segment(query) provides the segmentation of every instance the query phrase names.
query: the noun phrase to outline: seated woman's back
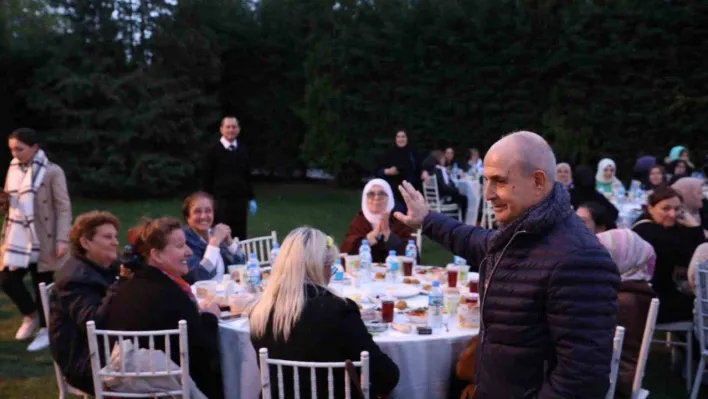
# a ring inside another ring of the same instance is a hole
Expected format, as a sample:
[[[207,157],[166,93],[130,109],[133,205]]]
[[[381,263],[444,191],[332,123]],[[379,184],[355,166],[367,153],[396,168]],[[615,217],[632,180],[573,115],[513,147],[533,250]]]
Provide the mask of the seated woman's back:
[[[136,252],[144,257],[145,265],[135,271],[132,279],[123,283],[118,289],[108,306],[106,321],[106,328],[111,330],[130,331],[138,331],[176,329],[180,320],[187,321],[190,375],[200,390],[210,398],[219,398],[223,396],[218,347],[218,308],[201,313],[189,286],[181,277],[188,271],[186,261],[191,252],[185,243],[184,235],[178,220],[171,218],[161,218],[147,223],[142,227],[135,245]],[[173,362],[179,365],[179,339],[175,337],[170,340],[170,354]],[[164,340],[156,339],[155,349],[165,350]],[[140,340],[139,347],[149,347],[148,340]]]
[[[331,241],[321,232],[308,228],[300,228],[293,231],[285,240],[280,253],[289,255],[277,258],[269,284],[250,316],[251,339],[255,350],[267,347],[269,358],[313,362],[342,362],[346,360],[359,361],[361,351],[368,351],[370,358],[370,377],[372,398],[375,394],[387,394],[396,386],[399,376],[399,369],[377,346],[363,324],[357,305],[353,301],[339,297],[325,288],[329,278],[329,266],[335,261],[338,251]],[[301,369],[299,375],[300,397],[309,397],[311,391],[309,370]],[[324,368],[317,373],[317,397],[328,397],[327,372]],[[334,373],[334,397],[344,397],[344,369],[339,369]],[[293,368],[284,367],[284,379],[285,397],[293,397]],[[273,398],[278,396],[277,368],[271,367],[270,372]]]

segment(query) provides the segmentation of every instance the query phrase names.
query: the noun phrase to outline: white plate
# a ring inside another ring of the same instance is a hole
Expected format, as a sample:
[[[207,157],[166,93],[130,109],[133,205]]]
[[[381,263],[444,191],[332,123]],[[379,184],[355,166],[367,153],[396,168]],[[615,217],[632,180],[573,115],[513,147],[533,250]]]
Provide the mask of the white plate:
[[[407,298],[419,295],[421,290],[419,286],[407,284],[396,284],[374,283],[368,288],[370,295],[375,296],[389,295],[393,296],[397,298]]]

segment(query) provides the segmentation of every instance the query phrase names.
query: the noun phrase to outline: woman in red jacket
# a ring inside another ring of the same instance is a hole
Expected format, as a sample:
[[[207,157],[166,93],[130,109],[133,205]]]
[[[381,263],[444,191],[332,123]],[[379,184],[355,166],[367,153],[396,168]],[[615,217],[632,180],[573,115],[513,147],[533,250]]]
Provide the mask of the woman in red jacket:
[[[411,239],[412,229],[393,217],[391,212],[394,207],[394,199],[392,190],[389,184],[381,179],[373,179],[366,184],[362,194],[362,204],[361,209],[353,218],[341,246],[341,251],[352,255],[357,254],[359,247],[364,239],[368,241],[371,248],[373,262],[378,263],[384,262],[390,250],[394,250],[399,255],[404,255],[407,242]]]

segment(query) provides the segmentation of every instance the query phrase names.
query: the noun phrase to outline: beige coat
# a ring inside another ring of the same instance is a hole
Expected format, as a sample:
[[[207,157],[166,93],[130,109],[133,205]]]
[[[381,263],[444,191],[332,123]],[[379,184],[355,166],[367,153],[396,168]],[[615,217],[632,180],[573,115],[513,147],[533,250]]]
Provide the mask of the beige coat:
[[[49,162],[42,182],[35,196],[34,203],[35,228],[40,244],[40,251],[38,263],[38,272],[57,271],[69,257],[71,251],[67,248],[66,254],[61,258],[56,258],[56,245],[57,241],[68,243],[72,217],[70,200],[65,175],[61,167],[53,163]],[[6,225],[4,222],[0,242],[4,243],[6,231]],[[0,259],[2,259],[4,245],[0,245]]]

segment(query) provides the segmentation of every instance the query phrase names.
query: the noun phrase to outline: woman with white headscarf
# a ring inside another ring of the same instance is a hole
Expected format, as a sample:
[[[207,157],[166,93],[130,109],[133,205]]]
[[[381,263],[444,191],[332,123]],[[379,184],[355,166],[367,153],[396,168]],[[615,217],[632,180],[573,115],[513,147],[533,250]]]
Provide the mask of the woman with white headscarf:
[[[407,243],[413,231],[407,226],[393,217],[391,212],[394,207],[394,199],[392,190],[389,184],[383,179],[373,179],[366,184],[362,194],[361,209],[353,218],[341,246],[341,251],[350,254],[357,254],[362,240],[367,240],[371,248],[373,262],[383,263],[390,250],[395,250],[398,255],[404,255]]]
[[[603,194],[616,194],[621,187],[623,187],[622,183],[616,176],[616,164],[612,159],[606,158],[599,161],[596,176],[596,189]]]
[[[632,387],[649,308],[651,301],[656,295],[649,283],[653,274],[656,261],[656,254],[653,247],[636,233],[628,229],[614,229],[596,234],[599,240],[607,250],[618,267],[621,281],[618,293],[618,325],[625,327],[625,336],[621,354],[616,397],[631,397]]]

